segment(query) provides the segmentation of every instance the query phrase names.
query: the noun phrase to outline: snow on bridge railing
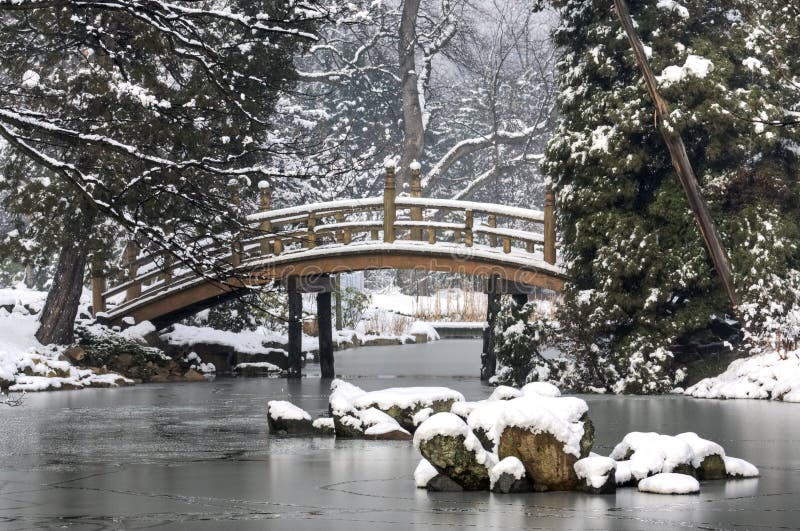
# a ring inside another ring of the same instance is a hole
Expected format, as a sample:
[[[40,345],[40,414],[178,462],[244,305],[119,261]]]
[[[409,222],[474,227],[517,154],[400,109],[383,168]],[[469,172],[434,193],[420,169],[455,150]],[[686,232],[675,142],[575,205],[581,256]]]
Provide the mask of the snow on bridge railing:
[[[244,218],[250,228],[249,237],[233,239],[233,245],[215,249],[215,238],[198,237],[201,247],[226,270],[233,274],[240,268],[260,258],[278,257],[284,254],[303,252],[324,245],[348,245],[354,241],[372,241],[383,245],[401,239],[435,244],[440,241],[471,247],[478,245],[490,248],[501,247],[504,254],[509,254],[518,243],[522,252],[533,253],[539,247],[547,264],[556,264],[554,210],[554,193],[547,189],[544,211],[477,202],[421,197],[420,171],[416,168],[411,171],[411,196],[396,196],[394,166],[386,168],[384,192],[381,197],[329,201],[271,210],[269,187],[261,187],[260,211]],[[124,258],[127,271],[124,280],[107,289],[104,277],[92,278],[94,312],[104,312],[109,300],[125,293],[125,300],[129,301],[163,291],[201,275],[182,264],[171,262],[171,256],[164,252],[140,255],[134,243],[126,249]],[[498,226],[498,221],[515,225],[507,227]],[[523,229],[532,225],[539,226],[539,230]]]

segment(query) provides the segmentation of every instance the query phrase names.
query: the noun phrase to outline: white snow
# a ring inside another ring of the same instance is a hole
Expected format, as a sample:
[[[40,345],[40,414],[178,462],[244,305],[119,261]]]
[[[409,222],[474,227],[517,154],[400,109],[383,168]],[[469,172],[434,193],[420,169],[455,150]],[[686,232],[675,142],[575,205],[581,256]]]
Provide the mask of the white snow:
[[[516,457],[510,456],[501,460],[489,470],[490,484],[490,488],[493,488],[496,482],[500,479],[503,474],[509,474],[518,480],[524,477],[526,472],[523,463]]]
[[[713,71],[714,67],[713,63],[709,60],[700,56],[689,54],[683,66],[672,65],[665,68],[657,79],[660,84],[667,86],[681,82],[686,79],[694,77],[702,79],[708,76],[709,73]]]
[[[545,382],[532,382],[522,387],[521,391],[524,396],[530,396],[557,397],[561,396],[561,392],[555,385]]]
[[[408,409],[421,405],[425,407],[432,406],[434,402],[451,400],[458,401],[464,401],[464,396],[457,391],[444,387],[403,387],[401,388],[390,388],[366,393],[354,399],[353,404],[357,409],[365,409],[375,405],[382,410],[387,410],[395,406],[401,409]]]
[[[743,478],[758,477],[760,473],[757,467],[745,460],[733,457],[725,456],[723,458],[725,463],[726,473],[730,476],[741,477]]]
[[[47,346],[42,345],[34,338],[39,325],[36,315],[31,315],[29,309],[39,313],[46,297],[46,293],[19,287],[0,289],[0,306],[12,307],[12,313],[0,308],[0,379],[9,384],[9,391],[42,391],[50,389],[81,388],[97,385],[114,387],[122,383],[130,384],[134,382],[115,373],[103,374],[96,374],[91,370],[79,368],[66,361],[59,359],[65,347]]]
[[[268,402],[268,413],[271,418],[275,419],[298,420],[311,420],[312,418],[309,413],[302,409],[287,401],[275,400]]]
[[[331,384],[331,393],[329,397],[329,403],[333,416],[341,416],[346,415],[354,411],[354,401],[365,394],[365,391],[350,383],[339,379],[334,379]]]
[[[321,429],[334,430],[334,422],[333,418],[329,418],[320,418],[316,419],[312,422],[312,426],[317,429]]]
[[[281,349],[277,349],[264,346],[264,342],[286,343],[286,337],[261,328],[254,331],[246,330],[239,332],[224,331],[206,327],[200,327],[175,324],[172,329],[160,335],[162,340],[172,345],[185,346],[202,343],[229,347],[242,354],[262,354],[274,352],[286,352]],[[304,339],[303,351],[313,350],[305,336]]]
[[[156,331],[155,326],[149,321],[142,321],[142,322],[127,328],[120,333],[123,337],[141,343],[146,343],[145,336]]]
[[[630,461],[616,461],[615,480],[618,486],[630,482],[633,476],[631,470]]]
[[[412,324],[407,333],[411,335],[426,335],[428,341],[435,341],[440,339],[439,335],[435,328],[429,323],[421,321],[417,321]]]
[[[579,460],[575,463],[574,468],[579,479],[584,479],[592,487],[597,489],[603,486],[607,481],[610,474],[616,474],[617,462],[609,457],[597,456],[590,456]]]
[[[405,433],[410,435],[408,431],[402,428],[393,418],[391,422],[381,422],[373,425],[364,430],[365,435],[382,435],[388,433],[397,431]]]
[[[652,432],[631,432],[624,437],[622,441],[616,446],[609,457],[620,462],[632,449],[633,453],[629,459],[630,473],[637,479],[642,479],[650,475],[665,472],[671,472],[678,466],[682,464],[692,464],[695,458],[692,448],[687,442],[679,438]]]
[[[709,440],[701,438],[695,432],[687,432],[676,435],[675,437],[684,441],[689,444],[693,453],[693,457],[692,464],[695,468],[699,468],[703,460],[710,455],[718,455],[725,458],[725,452],[721,445]]]
[[[638,491],[645,492],[663,494],[687,494],[698,493],[700,490],[700,484],[694,477],[683,474],[667,473],[661,473],[641,480],[638,484]]]
[[[32,70],[28,70],[23,73],[22,78],[21,85],[25,88],[30,89],[34,88],[39,85],[40,79],[40,75]]]
[[[580,419],[588,410],[587,402],[575,397],[544,397],[531,395],[507,401],[494,429],[499,435],[508,427],[516,427],[526,429],[534,433],[548,433],[564,444],[564,452],[580,457],[580,441],[584,434],[584,427]]]
[[[432,415],[434,414],[434,410],[431,408],[423,408],[412,416],[412,421],[415,427],[419,425],[426,420]]]
[[[508,400],[516,398],[523,396],[523,392],[520,390],[510,386],[500,385],[491,394],[488,399],[490,401],[504,400]]]
[[[782,400],[788,402],[800,402],[800,351],[796,350],[786,353],[771,352],[734,360],[723,373],[715,377],[704,379],[685,390],[685,394],[699,398],[748,399],[746,398]]]
[[[430,481],[436,476],[438,475],[438,471],[430,463],[430,462],[423,458],[415,469],[414,476],[416,488],[425,488]]]
[[[466,423],[461,417],[451,413],[437,413],[429,418],[418,427],[414,434],[413,440],[415,448],[419,449],[420,444],[437,436],[458,437],[460,436],[464,438],[464,444],[467,450],[472,451],[475,455],[477,462],[490,468],[495,464],[496,460],[495,456],[485,450],[480,442]]]
[[[501,400],[495,400],[482,402],[470,412],[467,418],[467,423],[471,429],[481,429],[485,432],[488,439],[493,442],[495,449],[499,443],[500,436],[502,432],[497,430],[499,420],[505,410],[511,401]]]
[[[678,3],[673,0],[658,0],[657,7],[665,10],[677,12],[679,16],[685,19],[688,19],[690,15],[688,9],[684,6]]]
[[[269,372],[280,372],[284,371],[278,366],[274,364],[267,362],[244,362],[238,364],[233,367],[233,372],[237,372],[248,369],[248,368],[259,369]]]
[[[466,401],[462,402],[454,402],[451,407],[451,412],[463,418],[467,418],[475,409],[486,402],[486,400],[481,401],[477,401],[471,402]]]

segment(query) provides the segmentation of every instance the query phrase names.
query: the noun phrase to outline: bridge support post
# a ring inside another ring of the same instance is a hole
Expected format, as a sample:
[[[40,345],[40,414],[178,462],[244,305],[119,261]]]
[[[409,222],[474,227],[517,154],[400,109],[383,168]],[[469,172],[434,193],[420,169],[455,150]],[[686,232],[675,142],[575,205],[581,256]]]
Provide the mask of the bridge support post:
[[[549,185],[546,190],[544,210],[544,260],[550,264],[555,264],[556,260],[556,235],[554,209],[555,209],[555,193]]]
[[[386,170],[384,194],[384,218],[383,222],[384,242],[392,244],[395,240],[395,228],[394,228],[396,213],[396,190],[395,167],[393,162],[387,162],[385,169]]]
[[[416,198],[422,198],[422,192],[420,172],[420,167],[416,165],[412,165],[411,174],[411,197]],[[411,221],[419,222],[423,221],[422,208],[420,207],[412,207],[410,210],[410,217]],[[421,227],[414,227],[411,231],[411,240],[420,241],[423,239],[423,232]]]
[[[335,378],[332,327],[331,296],[330,290],[316,294],[318,322],[319,344],[319,354],[321,373],[322,378]]]
[[[483,348],[481,356],[481,380],[488,381],[491,377],[495,375],[497,362],[496,358],[494,330],[496,322],[496,318],[500,308],[500,291],[498,288],[498,277],[493,275],[487,279],[487,326],[483,332]]]
[[[259,211],[263,213],[270,211],[271,195],[269,181],[263,180],[258,183],[258,187],[260,192]],[[260,255],[265,256],[271,254],[270,243],[269,239],[262,239],[260,243]],[[265,219],[259,225],[259,230],[261,233],[261,238],[271,231],[271,223]]]
[[[98,313],[105,312],[105,300],[103,297],[103,293],[106,288],[106,279],[102,270],[101,266],[95,264],[92,268],[92,277],[91,281],[92,293],[92,313],[95,317]]]
[[[126,245],[124,252],[124,262],[127,266],[128,270],[127,277],[127,281],[133,281],[136,277],[138,273],[138,265],[135,263],[139,253],[139,246],[135,240],[129,240]],[[131,300],[141,295],[141,284],[132,284],[126,291],[126,300]]]
[[[288,378],[300,378],[302,375],[302,293],[300,289],[300,282],[298,276],[289,276],[286,283],[288,299]]]

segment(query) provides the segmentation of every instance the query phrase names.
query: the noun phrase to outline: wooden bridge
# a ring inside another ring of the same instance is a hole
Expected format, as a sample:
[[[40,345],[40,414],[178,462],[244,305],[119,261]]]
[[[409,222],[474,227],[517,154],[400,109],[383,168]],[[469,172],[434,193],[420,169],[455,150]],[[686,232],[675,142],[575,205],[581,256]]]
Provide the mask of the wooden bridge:
[[[92,281],[93,308],[97,316],[111,323],[151,321],[159,329],[253,288],[280,281],[287,289],[289,298],[289,375],[301,375],[302,292],[317,293],[320,334],[320,360],[323,377],[334,376],[331,319],[331,274],[372,269],[409,269],[455,273],[485,277],[489,301],[488,328],[484,335],[483,378],[494,375],[493,324],[501,293],[511,293],[522,303],[532,286],[561,291],[566,275],[556,263],[554,212],[554,194],[547,191],[544,212],[477,202],[422,198],[419,169],[412,171],[410,195],[396,195],[395,168],[387,165],[383,197],[334,201],[270,210],[270,188],[260,185],[260,211],[246,217],[254,237],[234,240],[230,249],[209,250],[221,264],[212,275],[173,261],[167,253],[140,254],[136,245],[130,244],[125,254],[126,277],[110,287],[107,279],[97,275]]]

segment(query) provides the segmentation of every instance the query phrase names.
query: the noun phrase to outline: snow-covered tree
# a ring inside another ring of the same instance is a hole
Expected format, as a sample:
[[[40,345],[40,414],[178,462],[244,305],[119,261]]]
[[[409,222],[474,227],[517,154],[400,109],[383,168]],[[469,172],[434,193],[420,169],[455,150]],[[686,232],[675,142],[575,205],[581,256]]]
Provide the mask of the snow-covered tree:
[[[565,307],[560,318],[576,361],[575,382],[616,392],[664,392],[686,376],[670,348],[709,328],[710,319],[732,313],[712,267],[653,116],[653,108],[611,3],[571,0],[555,0],[561,19],[554,40],[565,51],[561,61],[559,107],[564,120],[549,145],[544,167],[556,182],[561,247],[571,278],[565,293]],[[793,285],[800,259],[797,242],[800,220],[795,133],[765,119],[778,94],[767,78],[778,79],[786,75],[760,66],[765,50],[758,54],[750,2],[727,0],[711,4],[700,0],[631,2],[631,11],[663,94],[673,107],[668,126],[681,133],[724,244],[729,251],[737,290],[744,309],[760,296],[749,287],[776,279]],[[786,28],[796,44],[797,26]],[[786,316],[791,304],[775,312]]]
[[[335,16],[346,20],[347,12],[336,14],[335,6],[230,0],[221,10],[190,2],[132,1],[87,2],[16,0],[0,2],[0,94],[0,135],[6,142],[2,187],[8,194],[3,202],[9,211],[30,216],[30,223],[18,246],[41,256],[59,254],[58,264],[37,337],[43,342],[68,342],[88,259],[97,267],[107,267],[114,256],[115,240],[134,239],[173,254],[192,267],[214,270],[219,264],[200,250],[196,237],[212,228],[231,233],[239,228],[235,213],[230,210],[229,181],[245,185],[252,180],[284,174],[272,161],[273,155],[291,150],[286,139],[274,133],[269,122],[281,90],[293,79],[293,57],[298,47],[315,42],[314,27],[320,20]]]

